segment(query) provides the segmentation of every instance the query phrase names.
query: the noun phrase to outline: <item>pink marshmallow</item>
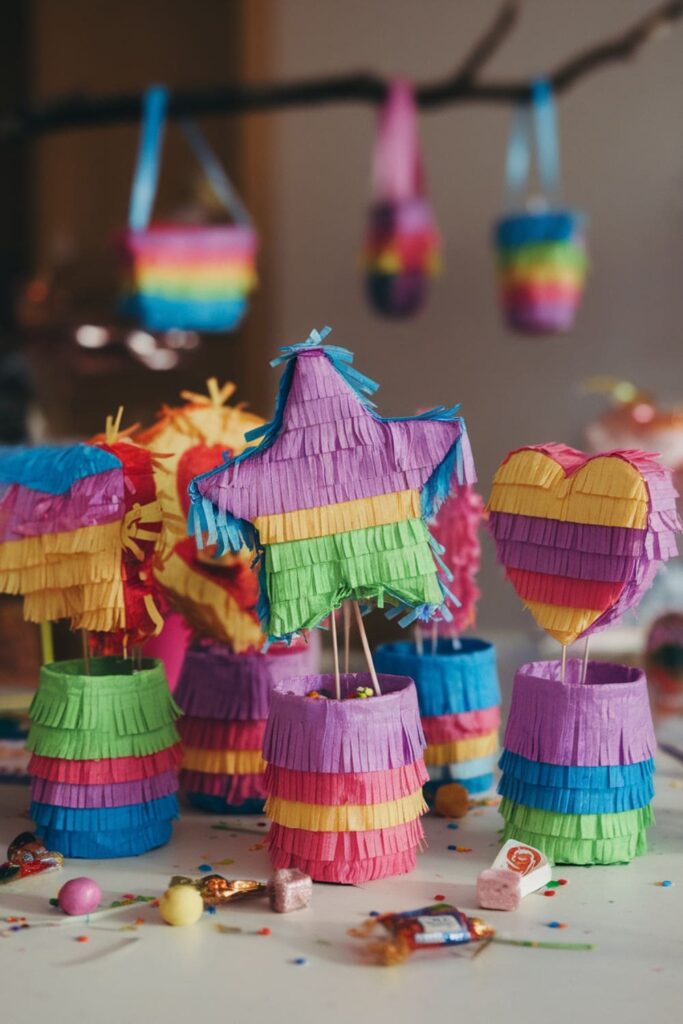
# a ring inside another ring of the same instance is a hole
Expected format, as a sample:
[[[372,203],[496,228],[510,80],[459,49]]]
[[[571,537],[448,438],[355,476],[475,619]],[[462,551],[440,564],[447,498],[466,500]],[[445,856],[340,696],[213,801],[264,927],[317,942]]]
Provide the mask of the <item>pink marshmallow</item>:
[[[520,877],[518,873],[507,869],[492,868],[482,871],[479,875],[477,881],[477,897],[479,906],[486,909],[511,911],[519,908],[522,896]]]

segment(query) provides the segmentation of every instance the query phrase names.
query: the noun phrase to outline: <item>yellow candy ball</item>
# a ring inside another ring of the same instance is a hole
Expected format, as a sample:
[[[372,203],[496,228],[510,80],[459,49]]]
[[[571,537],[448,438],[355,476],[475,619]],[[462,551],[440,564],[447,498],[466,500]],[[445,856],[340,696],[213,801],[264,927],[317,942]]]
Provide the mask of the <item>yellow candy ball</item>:
[[[203,900],[199,892],[190,885],[177,885],[168,889],[161,897],[159,901],[159,910],[164,921],[173,926],[188,926],[196,923],[202,915],[204,908]]]

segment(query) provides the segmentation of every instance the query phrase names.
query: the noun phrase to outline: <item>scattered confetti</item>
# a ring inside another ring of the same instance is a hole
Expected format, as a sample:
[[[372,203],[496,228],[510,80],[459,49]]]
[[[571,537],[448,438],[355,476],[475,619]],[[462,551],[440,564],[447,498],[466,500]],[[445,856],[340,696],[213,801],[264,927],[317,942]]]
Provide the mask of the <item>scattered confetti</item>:
[[[568,880],[563,878],[558,880],[558,884],[561,886],[567,885],[568,884]]]
[[[442,902],[445,900],[445,896],[442,894],[438,894],[433,897],[434,900],[438,902]]]
[[[450,851],[456,851],[457,849],[456,845],[450,845],[446,848]]]
[[[670,887],[674,884],[671,880],[665,880],[657,882],[654,884],[660,887]]]
[[[229,866],[235,863],[235,860],[231,858],[225,858],[223,859],[214,861],[214,866]]]
[[[567,928],[568,924],[564,922],[556,921],[552,921],[548,923],[547,927],[555,929],[560,929]]]
[[[136,898],[135,894],[130,893],[126,893],[125,895],[124,893],[122,899],[132,901]]]
[[[214,906],[206,906],[205,908],[205,912],[211,915],[215,915],[217,912],[217,908]]]
[[[552,880],[547,883],[547,888],[552,889],[554,889],[558,887],[561,883],[557,880]]]
[[[323,946],[331,946],[332,944],[329,940],[323,939],[317,939],[315,940],[316,944]]]
[[[262,849],[266,846],[266,841],[254,844],[248,848],[248,852],[254,852],[258,851]]]
[[[215,928],[219,932],[223,934],[236,934],[244,932],[241,927],[231,926],[227,926],[223,924],[216,924]]]
[[[467,847],[459,845],[455,847],[456,852],[461,853],[467,853],[472,852],[472,848]]]
[[[455,830],[459,828],[459,825],[456,823],[449,823],[447,826],[448,829]]]
[[[141,917],[137,917],[135,920],[135,924],[137,925],[141,925],[145,924],[145,918]]]
[[[76,937],[76,941],[80,943],[86,943],[89,941],[89,937],[85,935],[81,935],[81,936]]]
[[[380,912],[379,912],[375,910],[369,912],[368,916],[371,917],[378,917],[380,916]]]
[[[271,934],[271,929],[267,927],[264,927],[258,930],[258,934],[264,936],[270,936]]]
[[[543,892],[544,897],[553,897],[555,894],[555,890],[553,889],[548,889]]]
[[[205,873],[211,872],[213,870],[212,865],[208,864],[209,863],[205,863],[198,866],[198,870]]]
[[[303,965],[307,964],[307,959],[304,957],[299,957],[295,959],[294,959],[293,963],[296,965]]]

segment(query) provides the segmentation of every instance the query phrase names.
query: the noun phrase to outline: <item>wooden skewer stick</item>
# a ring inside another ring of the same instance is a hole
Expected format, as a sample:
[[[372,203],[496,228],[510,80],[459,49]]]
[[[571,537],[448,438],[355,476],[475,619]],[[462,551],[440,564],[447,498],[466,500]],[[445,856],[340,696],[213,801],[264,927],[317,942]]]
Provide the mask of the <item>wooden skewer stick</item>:
[[[567,645],[562,645],[561,664],[561,681],[564,685],[566,675],[567,653]]]
[[[354,600],[353,604],[356,620],[359,631],[362,644],[373,686],[376,695],[381,695],[381,691],[377,675],[372,658],[371,652],[360,609],[358,602]]]
[[[84,629],[81,630],[82,650],[85,672],[87,675],[91,675],[91,664],[88,631]]]
[[[340,680],[339,657],[336,620],[336,614],[333,609],[330,618],[333,648],[334,673],[335,677],[335,694],[337,700],[341,700],[341,687]]]
[[[52,623],[48,621],[42,621],[40,624],[40,638],[42,663],[47,664],[54,661],[54,649]]]
[[[350,646],[351,616],[351,609],[349,601],[345,600],[342,605],[343,613],[344,641],[344,673],[349,674]]]
[[[414,628],[415,646],[416,644],[416,652],[419,657],[422,657],[424,653],[424,645],[422,632],[418,623]]]
[[[585,640],[584,652],[582,668],[581,672],[580,681],[582,685],[586,683],[588,661],[589,651],[589,646],[590,638],[588,635]]]

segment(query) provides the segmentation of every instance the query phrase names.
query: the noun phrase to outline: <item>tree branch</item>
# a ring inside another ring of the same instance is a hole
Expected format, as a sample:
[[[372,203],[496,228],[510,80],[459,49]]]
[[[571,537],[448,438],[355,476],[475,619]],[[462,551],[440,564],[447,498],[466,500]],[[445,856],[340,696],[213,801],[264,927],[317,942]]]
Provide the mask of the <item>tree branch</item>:
[[[386,95],[387,81],[368,72],[285,83],[235,84],[203,91],[172,93],[169,105],[170,117],[232,115],[335,103],[360,103],[379,104]],[[416,91],[417,104],[424,110],[433,110],[448,104],[471,103],[516,104],[530,98],[530,82],[524,80],[481,82],[476,77],[516,24],[521,0],[508,0],[499,10],[493,21],[454,74],[439,82],[420,86]],[[54,132],[138,121],[141,113],[141,94],[135,93],[105,97],[65,96],[31,108],[0,116],[0,144]],[[601,66],[630,59],[662,29],[670,27],[683,17],[683,0],[667,0],[620,35],[595,45],[569,59],[547,75],[556,92],[564,92],[583,77]]]

